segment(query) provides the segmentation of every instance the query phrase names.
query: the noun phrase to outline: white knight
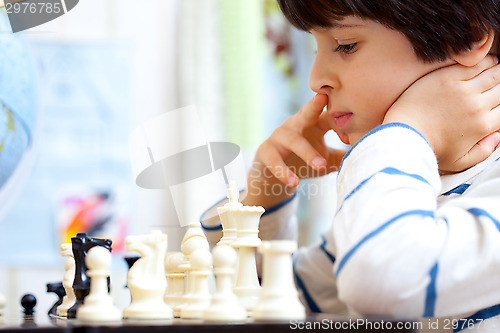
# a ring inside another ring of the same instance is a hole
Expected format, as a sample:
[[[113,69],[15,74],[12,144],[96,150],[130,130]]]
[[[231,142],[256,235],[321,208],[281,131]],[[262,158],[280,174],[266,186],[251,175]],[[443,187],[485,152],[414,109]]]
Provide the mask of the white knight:
[[[166,289],[165,268],[164,264],[167,246],[167,236],[157,229],[146,235],[136,236],[129,236],[125,239],[127,251],[137,251],[141,256],[129,270],[127,277],[127,285],[130,290],[132,299],[131,303],[123,312],[123,318],[140,319],[173,319],[173,311],[164,301],[164,297]]]

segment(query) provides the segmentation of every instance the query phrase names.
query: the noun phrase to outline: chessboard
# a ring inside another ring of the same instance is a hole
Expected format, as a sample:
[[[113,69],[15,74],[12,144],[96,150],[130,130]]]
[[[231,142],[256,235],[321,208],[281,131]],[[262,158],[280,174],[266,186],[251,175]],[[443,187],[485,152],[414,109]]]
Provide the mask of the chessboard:
[[[171,320],[123,320],[118,323],[87,323],[56,316],[24,316],[16,318],[0,318],[0,332],[31,332],[40,333],[45,332],[64,333],[100,333],[115,332],[119,333],[138,332],[161,332],[182,333],[195,331],[201,333],[219,333],[229,332],[240,333],[271,332],[276,333],[306,330],[332,330],[342,332],[372,333],[389,332],[399,332],[414,333],[419,332],[420,323],[409,321],[395,321],[390,319],[332,316],[334,315],[313,314],[300,321],[276,322],[270,321],[256,322],[250,319],[243,323],[206,323],[200,320],[184,319],[175,318]]]
[[[23,295],[20,303],[24,309],[22,318],[10,318],[2,316],[5,298],[0,296],[0,330],[6,330],[83,332],[132,331],[183,331],[194,329],[203,332],[248,332],[258,330],[278,332],[300,329],[332,329],[349,332],[393,331],[400,332],[412,332],[415,327],[413,322],[393,322],[389,320],[306,315],[306,310],[299,298],[294,279],[292,254],[297,248],[297,242],[289,240],[277,240],[263,241],[259,238],[259,220],[265,209],[259,206],[245,206],[238,201],[238,190],[232,182],[228,191],[228,202],[217,209],[222,226],[222,238],[211,248],[199,222],[191,223],[182,240],[180,251],[167,253],[167,235],[157,229],[148,234],[127,236],[125,242],[127,251],[138,253],[137,257],[129,258],[126,283],[130,294],[130,302],[124,307],[118,307],[110,293],[111,240],[91,237],[85,233],[77,233],[69,243],[61,244],[61,255],[66,258],[62,282],[47,284],[47,291],[56,293],[60,297],[45,317],[35,313],[36,298],[30,294]],[[256,257],[258,251],[262,256],[262,276],[258,276]]]

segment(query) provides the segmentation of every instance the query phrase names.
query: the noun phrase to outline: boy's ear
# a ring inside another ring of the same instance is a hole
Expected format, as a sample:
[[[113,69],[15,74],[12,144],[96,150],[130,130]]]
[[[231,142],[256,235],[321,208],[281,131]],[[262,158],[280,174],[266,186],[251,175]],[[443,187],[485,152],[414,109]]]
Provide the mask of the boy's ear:
[[[462,52],[453,56],[452,59],[464,66],[468,66],[469,67],[474,66],[480,62],[490,51],[492,47],[495,38],[495,34],[493,30],[489,30],[487,35],[485,35],[479,42],[475,42],[471,50]]]

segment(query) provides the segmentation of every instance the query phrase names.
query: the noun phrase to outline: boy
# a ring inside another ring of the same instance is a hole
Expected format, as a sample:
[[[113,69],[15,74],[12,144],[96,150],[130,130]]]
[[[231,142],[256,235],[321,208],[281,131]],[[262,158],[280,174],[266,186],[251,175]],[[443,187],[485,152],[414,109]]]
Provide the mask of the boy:
[[[499,34],[499,1],[487,0],[454,1],[374,0],[279,0],[280,7],[289,21],[298,28],[311,33],[317,41],[318,50],[309,83],[317,95],[296,114],[289,118],[259,147],[248,180],[248,193],[243,203],[249,205],[261,205],[268,209],[260,224],[260,237],[264,239],[290,238],[295,236],[294,211],[296,207],[295,188],[301,178],[321,175],[338,170],[337,186],[338,202],[331,230],[325,234],[321,243],[298,251],[294,256],[296,282],[304,302],[312,312],[344,313],[348,308],[365,315],[389,315],[397,318],[454,316],[478,321],[500,315],[500,290],[497,279],[500,275],[500,187],[500,135],[494,131],[500,129],[500,88],[496,86],[500,73],[497,58],[487,55],[496,52],[495,36]],[[323,136],[330,129],[335,130],[343,142],[353,147],[345,154],[325,146]]]

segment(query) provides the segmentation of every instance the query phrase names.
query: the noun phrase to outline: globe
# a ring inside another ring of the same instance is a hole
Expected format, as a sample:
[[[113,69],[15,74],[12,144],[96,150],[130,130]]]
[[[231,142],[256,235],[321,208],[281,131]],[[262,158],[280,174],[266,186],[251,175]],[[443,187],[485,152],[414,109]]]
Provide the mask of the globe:
[[[29,46],[23,35],[19,34],[12,34],[9,23],[9,19],[3,7],[0,11],[0,220],[17,193],[19,193],[23,183],[26,179],[33,160],[33,131],[36,120],[37,102],[35,70]]]

